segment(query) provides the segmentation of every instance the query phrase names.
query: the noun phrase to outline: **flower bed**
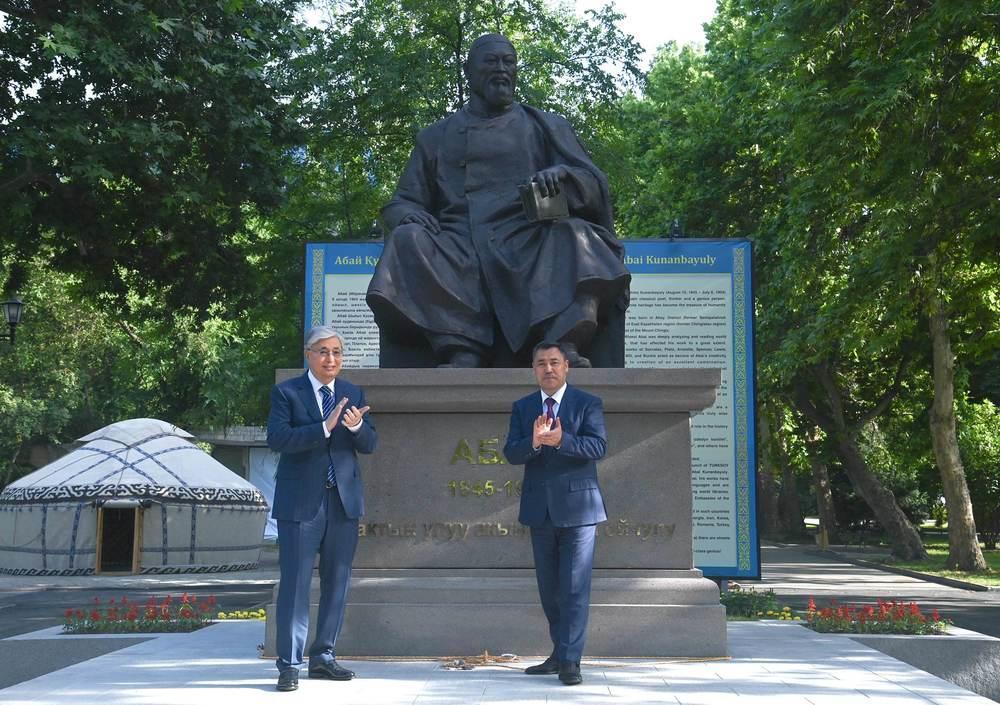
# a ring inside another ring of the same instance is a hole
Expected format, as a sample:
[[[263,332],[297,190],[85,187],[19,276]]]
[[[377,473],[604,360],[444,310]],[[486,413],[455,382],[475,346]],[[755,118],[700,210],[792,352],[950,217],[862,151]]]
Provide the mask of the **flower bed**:
[[[132,602],[124,596],[118,601],[111,597],[104,605],[99,597],[95,597],[92,605],[86,609],[68,608],[64,614],[63,632],[69,634],[183,632],[190,632],[213,623],[216,600],[213,595],[201,600],[186,593],[176,600],[169,594],[161,600],[151,596],[145,603]]]
[[[841,605],[832,600],[830,606],[818,609],[813,598],[810,598],[806,614],[806,624],[816,631],[828,633],[881,634],[902,634],[919,635],[944,633],[952,622],[941,617],[936,609],[932,609],[929,615],[923,613],[915,602],[904,603],[892,601],[878,600],[876,606]]]

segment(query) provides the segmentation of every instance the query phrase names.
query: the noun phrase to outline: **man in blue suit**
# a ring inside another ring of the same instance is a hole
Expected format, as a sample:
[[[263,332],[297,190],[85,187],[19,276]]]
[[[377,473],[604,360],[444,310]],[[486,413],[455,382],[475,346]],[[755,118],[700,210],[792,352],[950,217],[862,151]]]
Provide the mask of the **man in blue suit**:
[[[308,630],[311,581],[316,554],[320,556],[319,571],[321,590],[315,638],[309,649],[309,678],[349,681],[355,673],[338,665],[335,659],[335,642],[342,626],[352,563],[358,540],[358,518],[364,514],[363,490],[357,453],[373,453],[377,439],[362,389],[338,377],[345,345],[342,336],[330,327],[320,326],[309,330],[304,347],[309,370],[303,375],[273,386],[267,430],[268,447],[280,454],[275,481],[273,515],[278,527],[280,579],[276,615],[277,634],[276,641],[279,692],[296,690]]]
[[[569,370],[568,354],[559,342],[543,341],[535,346],[532,356],[534,373],[541,390],[514,402],[504,454],[511,464],[525,464],[519,521],[530,528],[536,575],[541,604],[547,619],[554,651],[543,663],[526,669],[527,674],[556,674],[566,686],[582,683],[580,663],[586,637],[596,525],[608,518],[598,482],[596,462],[606,454],[607,440],[601,399],[565,383]]]

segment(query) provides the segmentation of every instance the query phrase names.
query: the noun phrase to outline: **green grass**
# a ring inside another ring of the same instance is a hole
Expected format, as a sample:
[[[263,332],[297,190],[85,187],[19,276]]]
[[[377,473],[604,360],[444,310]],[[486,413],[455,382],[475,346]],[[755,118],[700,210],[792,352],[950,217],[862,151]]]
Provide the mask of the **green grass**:
[[[927,559],[920,561],[904,561],[890,560],[884,561],[889,565],[932,575],[965,581],[986,586],[1000,586],[1000,550],[982,550],[989,568],[986,572],[978,573],[950,570],[944,568],[948,553],[947,545],[943,544],[927,542],[925,546],[929,555]]]

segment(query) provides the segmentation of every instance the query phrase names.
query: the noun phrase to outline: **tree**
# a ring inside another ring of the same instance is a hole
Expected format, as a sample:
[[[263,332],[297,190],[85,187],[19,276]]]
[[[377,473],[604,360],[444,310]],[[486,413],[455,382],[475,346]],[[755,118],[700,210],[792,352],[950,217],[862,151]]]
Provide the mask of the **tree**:
[[[81,291],[110,296],[121,307],[128,289],[165,292],[169,307],[193,306],[200,311],[223,297],[238,307],[247,303],[241,284],[251,276],[245,252],[253,247],[253,231],[246,227],[248,203],[266,212],[280,203],[288,148],[302,135],[280,86],[272,82],[273,68],[299,50],[304,37],[293,20],[294,0],[229,0],[204,3],[191,0],[170,3],[97,0],[68,4],[12,0],[0,3],[3,49],[0,53],[0,77],[7,88],[0,97],[0,208],[6,213],[2,253],[25,263],[41,252],[60,271],[81,276]],[[6,288],[23,288],[25,268],[13,268]]]
[[[710,27],[707,54],[666,51],[650,74],[647,113],[666,115],[650,132],[637,128],[653,167],[644,175],[662,209],[680,213],[690,232],[724,236],[738,231],[754,237],[757,257],[759,346],[764,392],[785,395],[822,427],[852,480],[891,535],[897,555],[923,555],[918,536],[866,461],[858,440],[894,413],[892,404],[927,390],[933,441],[948,505],[956,509],[950,528],[951,564],[974,570],[982,565],[955,436],[951,354],[965,367],[978,369],[996,353],[981,332],[996,329],[997,309],[989,303],[997,282],[995,237],[999,207],[995,198],[998,59],[996,3],[750,2],[727,0]],[[920,365],[932,371],[933,387],[921,383]]]

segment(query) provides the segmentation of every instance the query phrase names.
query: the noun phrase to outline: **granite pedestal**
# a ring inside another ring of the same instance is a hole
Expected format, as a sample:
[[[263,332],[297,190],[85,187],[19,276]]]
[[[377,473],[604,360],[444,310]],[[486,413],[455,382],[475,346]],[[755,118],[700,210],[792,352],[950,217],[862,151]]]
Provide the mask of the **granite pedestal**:
[[[380,437],[376,454],[362,457],[367,513],[359,528],[360,538],[345,623],[338,644],[338,655],[438,656],[512,652],[524,655],[547,655],[552,647],[537,596],[528,531],[516,521],[523,467],[508,465],[502,455],[512,402],[537,388],[530,369],[386,369],[345,371],[342,376],[364,387]],[[719,370],[579,369],[570,371],[569,381],[603,398],[609,439],[608,455],[599,465],[599,476],[610,519],[598,527],[587,656],[725,656],[726,624],[716,585],[693,567],[689,417],[712,404],[720,378]],[[274,602],[268,608],[265,654],[274,655]],[[279,380],[302,372],[281,369]]]

